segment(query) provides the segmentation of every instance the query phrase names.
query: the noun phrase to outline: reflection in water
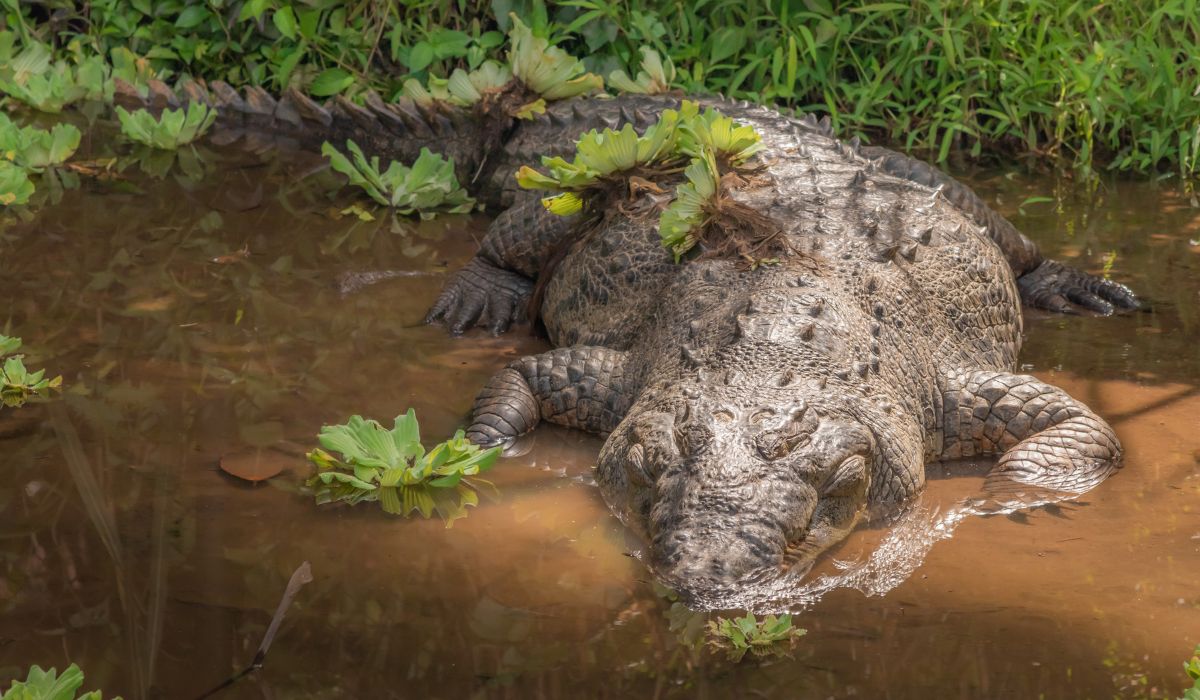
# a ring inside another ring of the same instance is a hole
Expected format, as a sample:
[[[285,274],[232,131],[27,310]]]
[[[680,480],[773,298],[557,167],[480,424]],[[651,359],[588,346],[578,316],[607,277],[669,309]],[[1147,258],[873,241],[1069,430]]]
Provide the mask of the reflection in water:
[[[967,517],[989,464],[951,464],[933,470],[926,493],[902,513],[867,522],[798,583],[752,602],[759,609],[803,609],[794,622],[809,630],[794,658],[734,665],[696,648],[707,615],[693,613],[655,586],[634,556],[640,546],[609,513],[590,478],[600,439],[549,426],[488,473],[502,493],[447,530],[437,521],[397,520],[371,509],[317,509],[298,490],[308,471],[301,456],[321,427],[356,414],[385,419],[414,406],[430,439],[448,435],[464,420],[476,390],[498,366],[544,346],[519,330],[497,340],[480,334],[456,340],[419,322],[446,275],[472,254],[485,221],[464,216],[402,226],[384,217],[365,222],[328,197],[318,159],[301,155],[268,158],[213,148],[194,178],[176,169],[159,181],[130,166],[118,177],[58,193],[62,204],[0,229],[0,273],[9,292],[3,332],[23,336],[32,361],[63,374],[67,387],[57,403],[0,412],[0,443],[8,459],[0,473],[0,667],[7,678],[26,666],[80,664],[91,683],[130,698],[192,697],[233,674],[252,658],[292,571],[310,560],[314,580],[296,597],[264,667],[221,697],[848,697],[1105,697],[1127,692],[1134,676],[1170,695],[1200,630],[1200,459],[1195,416],[1200,414],[1200,246],[1200,218],[1182,193],[1148,184],[1118,183],[1089,199],[1059,182],[1004,175],[971,179],[1009,215],[1029,195],[1056,187],[1061,209],[1031,210],[1017,222],[1054,252],[1096,269],[1115,251],[1112,273],[1146,294],[1151,311],[1105,320],[1030,314],[1025,369],[1063,387],[1112,421],[1127,448],[1125,470],[1079,501],[987,517]],[[283,456],[283,473],[254,487],[219,471],[221,457],[266,449]]]

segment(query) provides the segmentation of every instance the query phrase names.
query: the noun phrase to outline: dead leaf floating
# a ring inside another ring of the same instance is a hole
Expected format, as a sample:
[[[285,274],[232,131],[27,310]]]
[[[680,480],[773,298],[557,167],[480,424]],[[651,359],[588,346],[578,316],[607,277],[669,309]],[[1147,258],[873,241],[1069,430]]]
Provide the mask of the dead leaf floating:
[[[252,448],[232,452],[222,456],[219,461],[220,468],[225,472],[240,479],[253,483],[257,483],[274,477],[283,472],[295,461],[294,457],[273,449]]]

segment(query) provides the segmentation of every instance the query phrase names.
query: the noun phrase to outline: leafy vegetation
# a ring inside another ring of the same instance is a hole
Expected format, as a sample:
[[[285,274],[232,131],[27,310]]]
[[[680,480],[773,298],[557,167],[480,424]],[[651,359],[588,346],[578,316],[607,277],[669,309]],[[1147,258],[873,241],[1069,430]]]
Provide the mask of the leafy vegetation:
[[[1200,700],[1200,645],[1197,645],[1190,660],[1184,663],[1184,668],[1187,675],[1193,683],[1192,687],[1186,690],[1179,700]]]
[[[166,109],[157,117],[147,109],[138,109],[132,112],[120,107],[116,108],[122,132],[125,136],[138,143],[162,150],[174,150],[198,140],[211,126],[217,117],[217,111],[197,102],[192,102],[184,109]]]
[[[1020,153],[1140,172],[1169,167],[1189,176],[1200,168],[1200,103],[1193,94],[1200,81],[1200,17],[1191,1],[1085,3],[923,0],[863,4],[833,0],[785,3],[751,0],[682,4],[662,0],[539,2],[435,2],[264,0],[224,3],[97,0],[55,3],[51,23],[42,3],[9,3],[4,23],[25,44],[45,41],[56,59],[107,56],[116,71],[119,50],[143,57],[154,76],[166,79],[189,75],[280,90],[292,86],[319,97],[343,94],[356,98],[370,88],[391,99],[400,93],[404,81],[447,80],[457,68],[472,71],[500,55],[504,33],[518,28],[506,13],[515,8],[534,40],[544,37],[582,59],[583,70],[607,74],[643,61],[642,48],[654,49],[663,60],[664,73],[659,77],[643,62],[649,85],[665,80],[687,92],[722,92],[730,96],[831,114],[838,133],[866,135],[944,160],[952,153]],[[543,72],[517,72],[535,83]]]
[[[664,110],[659,120],[639,136],[629,124],[619,130],[588,131],[577,140],[575,159],[568,161],[560,157],[543,157],[542,162],[548,175],[524,165],[516,175],[518,183],[526,189],[559,190],[563,193],[542,199],[545,207],[556,215],[569,216],[590,207],[593,214],[606,211],[614,198],[638,188],[664,195],[673,182],[673,175],[683,168],[684,182],[675,187],[673,200],[660,214],[659,229],[662,244],[672,252],[677,262],[702,239],[711,244],[714,254],[741,257],[755,266],[767,260],[757,254],[777,238],[778,227],[765,217],[732,200],[727,193],[746,182],[737,173],[763,147],[759,135],[749,125],[742,125],[710,108],[701,114],[695,102],[683,101],[680,111]]]
[[[781,656],[788,655],[795,641],[806,634],[806,630],[794,626],[789,615],[776,616],[768,615],[760,621],[752,612],[744,616],[731,619],[721,617],[714,621],[709,621],[709,643],[713,648],[725,651],[731,661],[740,661],[748,651],[755,656]]]
[[[455,519],[466,516],[466,507],[478,504],[478,488],[492,485],[476,476],[492,467],[500,453],[500,448],[482,449],[471,443],[460,430],[451,439],[438,444],[428,451],[422,446],[415,412],[411,408],[407,413],[397,417],[390,431],[375,421],[353,415],[346,425],[324,426],[318,439],[324,449],[314,449],[307,456],[319,471],[306,483],[314,488],[318,505],[336,501],[354,504],[366,501],[378,501],[387,513],[406,516],[415,511],[428,518],[436,511],[450,526]],[[335,457],[325,450],[339,453],[341,457]]]
[[[472,210],[476,203],[459,184],[455,176],[453,159],[448,160],[423,148],[411,167],[392,161],[384,172],[380,170],[380,160],[376,155],[367,160],[359,146],[352,141],[347,141],[346,147],[350,154],[349,158],[327,142],[322,145],[322,152],[330,161],[331,167],[348,178],[351,183],[363,189],[373,200],[402,214],[418,213],[423,218],[431,218],[435,212],[464,213]]]
[[[31,667],[25,681],[14,681],[10,688],[0,696],[0,700],[102,700],[102,692],[92,691],[79,696],[75,694],[84,682],[84,675],[77,665],[71,664],[60,676],[54,668],[46,671],[35,665]],[[118,696],[115,700],[121,700]]]
[[[56,124],[49,131],[30,126],[22,127],[13,122],[5,113],[0,113],[0,157],[13,163],[24,170],[36,173],[65,162],[78,148],[82,135],[79,129],[69,124]]]
[[[9,160],[0,160],[0,205],[7,207],[26,204],[35,191],[35,188],[26,171]]]
[[[636,78],[631,79],[625,71],[618,69],[609,74],[608,81],[613,88],[622,93],[649,94],[660,94],[670,91],[676,74],[674,65],[668,57],[665,63],[657,51],[649,47],[641,47],[640,51],[642,55],[641,69]]]
[[[44,396],[52,389],[60,388],[63,378],[59,376],[50,379],[44,379],[45,369],[30,373],[24,364],[24,355],[13,355],[21,347],[22,339],[0,335],[0,358],[5,358],[3,365],[0,369],[0,404],[11,408],[22,406],[31,396]]]

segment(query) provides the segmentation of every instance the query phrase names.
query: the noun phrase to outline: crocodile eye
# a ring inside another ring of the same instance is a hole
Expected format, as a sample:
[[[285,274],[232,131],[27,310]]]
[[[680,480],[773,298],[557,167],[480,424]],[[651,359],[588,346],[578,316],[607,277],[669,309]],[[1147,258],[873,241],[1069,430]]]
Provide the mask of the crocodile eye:
[[[751,414],[748,420],[749,423],[754,424],[760,424],[777,414],[775,410],[768,408],[764,409],[760,409]]]
[[[724,409],[720,409],[713,412],[713,416],[716,421],[723,424],[731,423],[735,418],[734,414],[730,411]]]

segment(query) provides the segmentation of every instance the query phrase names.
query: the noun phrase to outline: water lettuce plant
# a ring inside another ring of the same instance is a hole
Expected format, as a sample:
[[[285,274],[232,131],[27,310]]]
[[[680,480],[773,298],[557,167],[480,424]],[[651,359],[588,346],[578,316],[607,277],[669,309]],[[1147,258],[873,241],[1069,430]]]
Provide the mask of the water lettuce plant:
[[[671,85],[675,78],[676,73],[674,65],[669,56],[664,63],[658,52],[649,47],[641,47],[640,51],[642,55],[641,68],[635,79],[631,79],[624,70],[615,70],[608,75],[608,83],[619,92],[641,94],[662,94],[671,90]]]
[[[322,427],[318,439],[322,447],[311,451],[307,458],[319,470],[307,483],[315,492],[317,503],[344,502],[352,504],[377,500],[387,513],[406,516],[415,511],[427,519],[436,511],[450,527],[456,518],[466,516],[466,507],[478,504],[478,488],[494,488],[477,476],[493,466],[501,451],[499,447],[484,450],[470,442],[460,429],[450,440],[439,443],[427,451],[420,441],[419,427],[414,410],[396,417],[390,431],[375,421],[353,415],[346,424]]]
[[[720,184],[720,175],[713,151],[707,151],[691,162],[684,172],[686,181],[677,187],[675,199],[662,213],[659,224],[659,234],[662,245],[670,250],[677,262],[696,245],[707,221],[710,217],[710,209],[717,200]]]
[[[403,94],[422,106],[429,106],[438,101],[446,102],[458,106],[468,106],[478,103],[487,92],[501,90],[512,80],[511,70],[505,65],[490,60],[485,62],[478,68],[469,72],[457,67],[447,80],[431,76],[426,87],[414,79],[409,79],[404,82],[402,90]]]
[[[431,218],[435,212],[466,213],[474,208],[475,202],[459,184],[455,176],[453,159],[447,159],[424,148],[410,167],[394,161],[385,170],[381,170],[378,156],[367,159],[358,145],[352,141],[346,141],[349,158],[327,142],[322,145],[322,154],[328,158],[333,169],[347,177],[351,183],[363,189],[373,200],[402,214],[418,213],[423,218]]]
[[[7,160],[0,159],[0,206],[15,206],[27,203],[34,192],[35,188],[26,171],[12,162]]]
[[[514,13],[510,18],[513,27],[509,33],[510,44],[508,59],[512,74],[540,98],[518,110],[516,116],[526,118],[544,111],[546,101],[554,101],[582,95],[603,89],[603,80],[600,76],[587,72],[581,61],[559,48],[551,45],[547,39],[536,36]]]
[[[82,135],[79,129],[72,125],[63,123],[56,124],[49,131],[31,126],[21,127],[0,111],[0,158],[12,162],[24,170],[37,173],[66,161],[77,150]]]
[[[0,700],[102,700],[102,692],[92,691],[77,696],[76,693],[84,682],[84,674],[73,662],[60,676],[54,667],[47,671],[35,665],[30,668],[25,681],[16,681],[0,696]],[[115,700],[121,700],[118,696]]]
[[[769,615],[759,621],[752,612],[742,617],[730,619],[721,617],[714,621],[709,622],[709,643],[713,648],[725,651],[730,661],[740,661],[748,651],[755,656],[787,656],[795,641],[806,634],[805,629],[795,627],[787,614],[781,616]]]
[[[198,102],[192,102],[184,109],[166,109],[157,117],[147,109],[138,109],[132,112],[120,107],[116,108],[122,133],[133,141],[155,148],[166,150],[173,150],[197,140],[211,127],[217,116],[216,110]]]
[[[639,169],[666,163],[681,156],[677,148],[680,122],[696,109],[694,103],[685,102],[680,111],[664,109],[658,121],[639,136],[629,123],[618,131],[606,128],[602,131],[593,130],[585,133],[577,140],[575,158],[570,161],[560,157],[543,157],[542,164],[550,173],[544,174],[528,166],[522,166],[516,174],[517,183],[525,189],[560,190],[564,193],[543,199],[543,204],[553,213],[564,216],[580,212],[591,189],[597,194],[616,181],[622,181]]]
[[[1188,661],[1184,663],[1184,669],[1188,677],[1193,683],[1192,687],[1185,690],[1183,695],[1178,700],[1200,700],[1200,644],[1198,644],[1193,653],[1193,657]]]
[[[0,335],[0,357],[5,358],[0,370],[0,404],[11,408],[21,406],[32,396],[44,396],[52,389],[60,388],[63,378],[59,376],[52,379],[44,379],[45,370],[31,372],[24,366],[24,355],[14,355],[23,342],[20,338]]]

